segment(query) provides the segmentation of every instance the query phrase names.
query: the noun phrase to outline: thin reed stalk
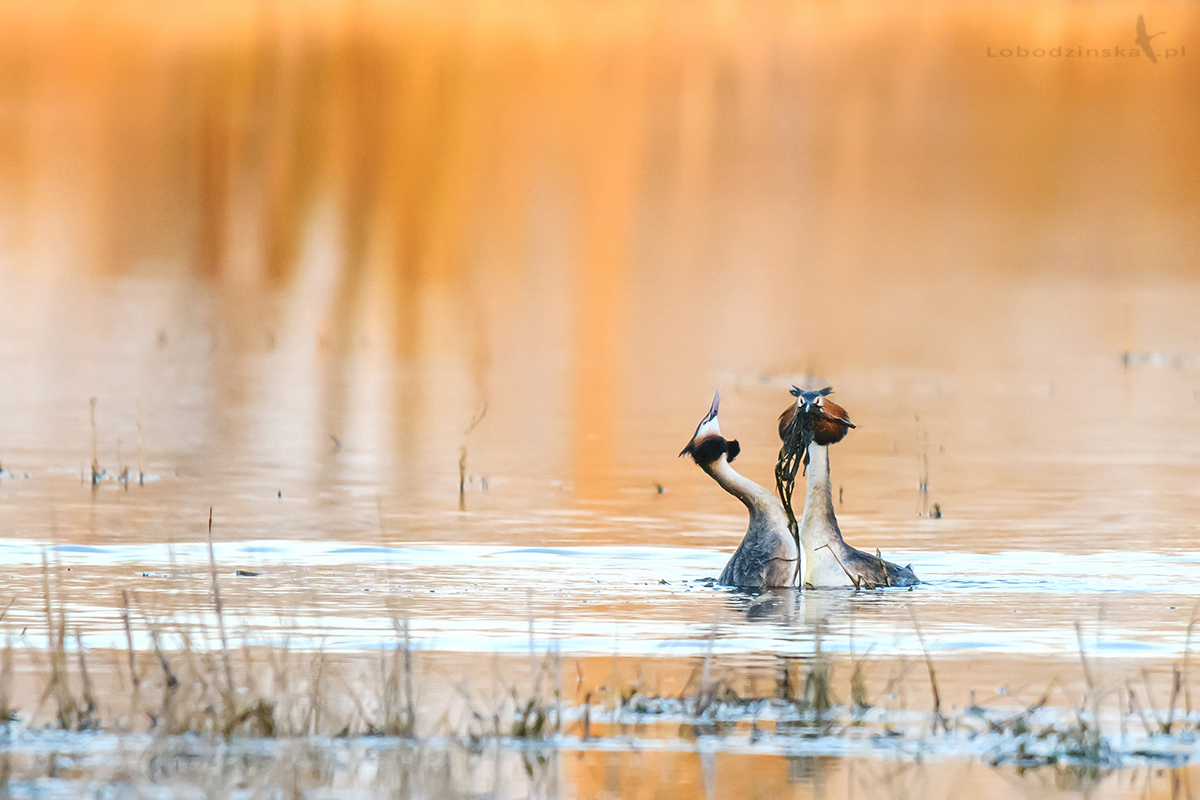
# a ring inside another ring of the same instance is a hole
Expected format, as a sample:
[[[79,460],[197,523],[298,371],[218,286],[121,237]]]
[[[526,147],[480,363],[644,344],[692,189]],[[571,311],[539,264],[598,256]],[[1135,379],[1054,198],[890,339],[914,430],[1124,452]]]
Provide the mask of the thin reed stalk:
[[[936,735],[939,725],[944,732],[949,732],[948,721],[941,709],[941,696],[938,686],[934,664],[923,639],[923,635],[914,608],[910,605],[909,610],[922,651],[928,672],[933,704],[933,731]]]
[[[207,531],[207,542],[211,573],[213,602],[218,628],[221,645],[221,652],[225,673],[225,686],[226,692],[232,694],[234,687],[234,683],[232,666],[223,614],[223,606],[220,594],[220,588],[214,550],[212,533],[213,519],[213,511],[210,506]]]
[[[6,635],[4,648],[0,656],[0,723],[15,721],[17,717],[17,711],[12,704],[12,694],[14,675],[12,637]]]

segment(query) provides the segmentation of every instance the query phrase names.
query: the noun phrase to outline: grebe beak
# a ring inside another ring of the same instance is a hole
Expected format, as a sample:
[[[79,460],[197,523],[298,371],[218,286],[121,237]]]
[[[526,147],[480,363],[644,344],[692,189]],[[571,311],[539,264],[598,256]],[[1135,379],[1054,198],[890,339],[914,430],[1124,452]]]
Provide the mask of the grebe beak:
[[[718,415],[720,399],[719,389],[715,394],[709,411],[706,416],[702,421],[701,425],[709,422],[716,418]]]
[[[696,442],[708,435],[720,435],[718,415],[720,400],[719,389],[715,394],[709,411],[699,424],[693,436],[686,447],[679,453],[679,457],[692,453]]]

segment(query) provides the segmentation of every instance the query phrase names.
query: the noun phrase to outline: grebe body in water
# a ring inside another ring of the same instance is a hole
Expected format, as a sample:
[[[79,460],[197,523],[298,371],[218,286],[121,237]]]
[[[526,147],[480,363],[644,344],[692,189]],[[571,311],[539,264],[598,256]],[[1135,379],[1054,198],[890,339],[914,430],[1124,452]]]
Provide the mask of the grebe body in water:
[[[741,543],[721,574],[719,582],[724,585],[746,588],[786,587],[795,585],[799,554],[796,541],[788,527],[788,518],[781,502],[768,490],[736,472],[730,464],[741,450],[737,440],[727,440],[721,435],[718,418],[720,396],[718,391],[707,416],[701,422],[691,440],[679,455],[690,455],[696,463],[725,490],[736,497],[747,507],[749,514],[748,530]]]
[[[782,438],[797,413],[812,414],[812,439],[806,450],[807,488],[804,510],[799,525],[799,541],[801,552],[801,586],[815,588],[853,586],[865,588],[892,586],[910,586],[920,583],[910,566],[902,567],[848,545],[843,539],[834,511],[830,476],[829,447],[842,439],[853,425],[844,409],[826,398],[829,390],[803,392],[796,389],[797,401],[780,416],[780,433]]]

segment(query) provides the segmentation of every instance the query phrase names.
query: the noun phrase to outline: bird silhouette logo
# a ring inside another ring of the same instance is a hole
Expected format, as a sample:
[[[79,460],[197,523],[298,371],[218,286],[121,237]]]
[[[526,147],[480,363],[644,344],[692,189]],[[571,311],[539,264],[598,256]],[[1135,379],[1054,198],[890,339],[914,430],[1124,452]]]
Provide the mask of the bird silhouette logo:
[[[1152,63],[1159,63],[1152,45],[1151,40],[1156,37],[1162,35],[1167,32],[1160,32],[1152,35],[1148,35],[1143,15],[1139,15],[1137,21],[1137,36],[1134,41],[1145,53]]]

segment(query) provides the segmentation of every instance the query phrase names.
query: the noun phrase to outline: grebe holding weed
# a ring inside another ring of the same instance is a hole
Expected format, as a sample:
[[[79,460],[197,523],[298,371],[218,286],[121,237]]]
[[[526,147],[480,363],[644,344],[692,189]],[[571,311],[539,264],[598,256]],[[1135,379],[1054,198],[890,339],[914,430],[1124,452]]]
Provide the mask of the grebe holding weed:
[[[910,566],[903,567],[855,548],[844,541],[836,519],[832,498],[828,447],[842,440],[853,426],[845,409],[829,400],[830,387],[810,392],[793,387],[791,394],[797,398],[779,417],[779,434],[784,443],[777,468],[778,487],[790,511],[791,486],[801,456],[807,472],[807,490],[803,514],[798,526],[798,537],[801,554],[801,586],[814,588],[852,586],[856,588],[872,588],[888,586],[910,586],[920,583]]]

